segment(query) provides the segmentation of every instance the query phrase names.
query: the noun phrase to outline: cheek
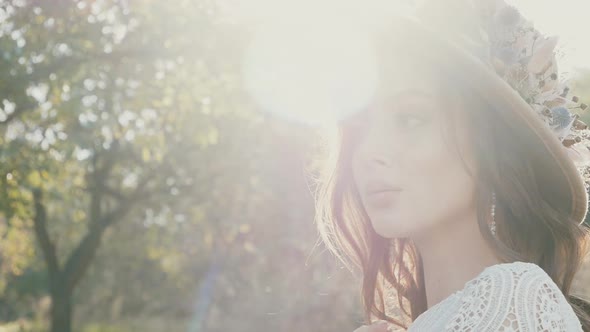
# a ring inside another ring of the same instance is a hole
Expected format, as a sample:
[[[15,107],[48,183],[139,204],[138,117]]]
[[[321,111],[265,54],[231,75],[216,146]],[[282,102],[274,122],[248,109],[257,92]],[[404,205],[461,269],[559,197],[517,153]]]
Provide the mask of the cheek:
[[[351,166],[350,170],[351,172],[351,179],[353,184],[357,191],[359,191],[360,190],[359,179],[360,166],[359,165],[358,157],[356,157],[356,153],[352,155],[350,167]]]
[[[415,222],[424,226],[430,225],[450,219],[455,218],[473,206],[473,201],[475,187],[472,177],[468,173],[456,150],[450,148],[441,135],[425,141],[414,149],[407,156],[407,173],[412,180],[409,182],[412,190],[408,192],[411,211],[407,212],[413,214]]]

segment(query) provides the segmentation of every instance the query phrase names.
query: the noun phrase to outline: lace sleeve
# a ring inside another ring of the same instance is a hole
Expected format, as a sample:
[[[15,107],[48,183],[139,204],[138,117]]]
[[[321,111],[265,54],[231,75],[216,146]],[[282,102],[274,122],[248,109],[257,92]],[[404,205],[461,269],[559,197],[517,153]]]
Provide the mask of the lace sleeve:
[[[530,295],[528,300],[534,306],[528,314],[529,318],[526,320],[528,329],[532,331],[582,331],[581,323],[574,312],[571,306],[559,288],[548,275],[540,275],[538,284],[530,285],[533,287],[525,287]]]
[[[549,276],[539,267],[531,263],[525,263],[505,268],[501,268],[475,281],[466,291],[461,300],[461,304],[458,311],[445,327],[445,331],[510,331],[563,332],[567,331],[582,332],[581,324],[562,292]]]

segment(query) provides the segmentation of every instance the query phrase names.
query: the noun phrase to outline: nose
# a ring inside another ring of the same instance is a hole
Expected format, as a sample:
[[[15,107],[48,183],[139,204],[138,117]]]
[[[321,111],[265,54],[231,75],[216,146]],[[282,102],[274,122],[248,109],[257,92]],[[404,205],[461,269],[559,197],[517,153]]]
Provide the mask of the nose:
[[[388,169],[392,168],[393,162],[393,158],[391,148],[391,146],[380,146],[383,144],[367,144],[361,149],[360,154],[362,168],[364,168],[367,173],[371,173],[383,171],[383,169]]]
[[[356,152],[364,169],[369,172],[381,170],[384,168],[392,168],[395,159],[397,159],[404,148],[401,140],[394,128],[389,124],[388,119],[375,117],[370,120],[372,120],[357,142]]]

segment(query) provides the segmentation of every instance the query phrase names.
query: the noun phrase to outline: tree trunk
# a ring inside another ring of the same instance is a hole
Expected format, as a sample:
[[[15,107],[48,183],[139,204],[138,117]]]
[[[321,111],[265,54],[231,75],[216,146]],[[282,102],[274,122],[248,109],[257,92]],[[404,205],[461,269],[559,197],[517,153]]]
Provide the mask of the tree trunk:
[[[65,285],[61,285],[53,287],[51,294],[52,303],[51,310],[51,332],[71,332],[72,309],[71,300],[71,293],[67,291]]]

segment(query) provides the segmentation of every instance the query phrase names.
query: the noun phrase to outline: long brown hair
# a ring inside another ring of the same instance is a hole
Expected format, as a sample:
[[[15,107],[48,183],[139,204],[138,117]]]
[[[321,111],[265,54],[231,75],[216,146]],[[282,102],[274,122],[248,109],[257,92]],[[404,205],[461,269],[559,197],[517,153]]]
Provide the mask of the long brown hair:
[[[582,220],[571,220],[572,194],[566,176],[558,162],[552,156],[555,148],[542,143],[533,130],[529,129],[523,119],[500,101],[490,103],[472,90],[467,74],[451,66],[433,66],[430,70],[438,70],[440,91],[449,102],[440,109],[446,113],[448,132],[457,133],[452,128],[460,122],[469,128],[471,152],[476,162],[476,176],[468,170],[474,176],[479,227],[485,240],[503,262],[524,261],[538,264],[554,280],[568,300],[581,321],[585,331],[590,331],[589,303],[569,294],[572,281],[588,248],[590,233],[587,227],[579,224]],[[363,207],[351,176],[351,157],[357,137],[355,122],[363,111],[340,122],[335,143],[331,146],[324,169],[319,178],[316,195],[316,222],[322,239],[329,249],[351,269],[362,273],[361,297],[367,323],[376,317],[404,328],[427,309],[423,267],[420,254],[410,238],[384,238],[375,232]],[[496,193],[496,209],[497,237],[492,236],[487,223],[492,190]],[[462,103],[463,107],[453,107],[452,100]]]

